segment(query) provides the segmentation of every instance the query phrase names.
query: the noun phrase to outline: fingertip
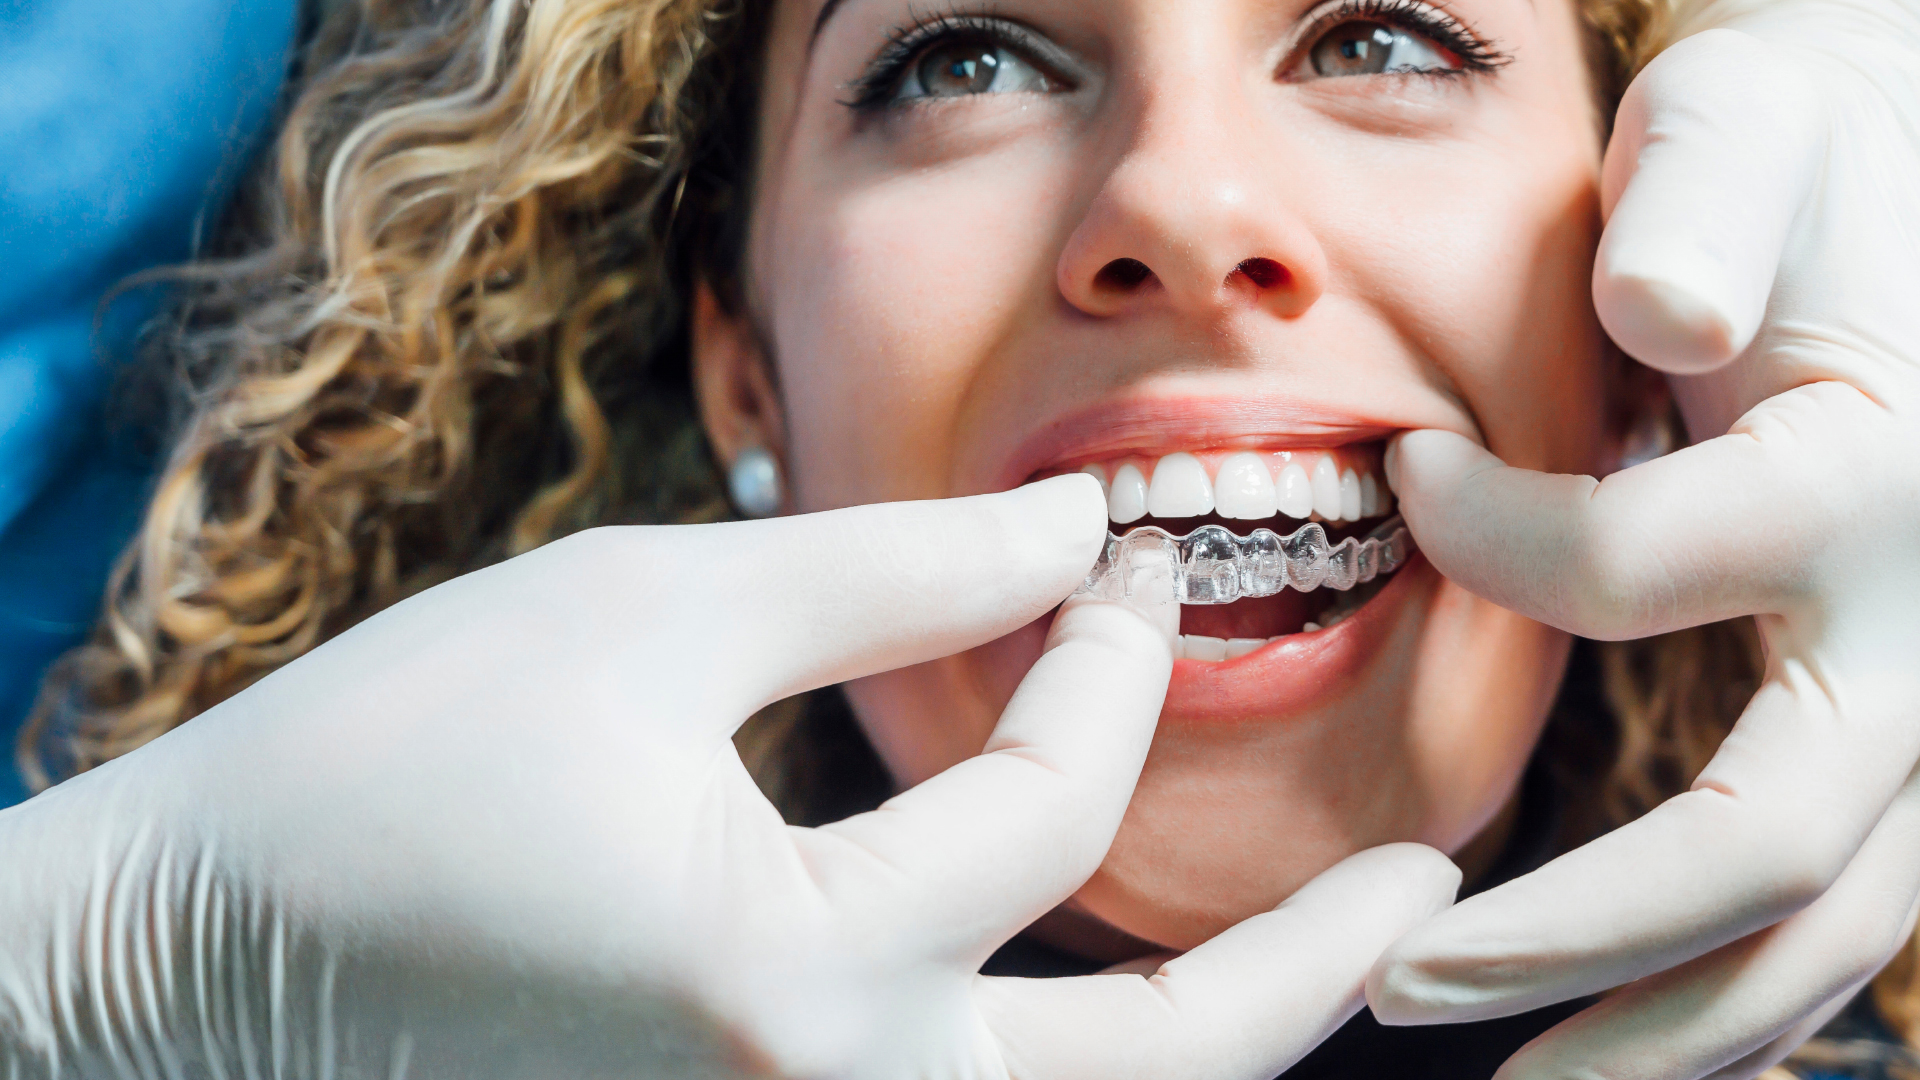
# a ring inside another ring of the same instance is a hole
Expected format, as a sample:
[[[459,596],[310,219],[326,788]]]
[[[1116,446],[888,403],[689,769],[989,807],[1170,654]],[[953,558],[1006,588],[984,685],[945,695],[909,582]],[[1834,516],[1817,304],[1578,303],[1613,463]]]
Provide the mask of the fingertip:
[[[1172,655],[1172,643],[1179,629],[1180,606],[1174,598],[1170,578],[1163,583],[1158,581],[1136,582],[1127,599],[1105,599],[1086,592],[1078,592],[1068,597],[1056,615],[1047,643],[1049,649],[1070,637],[1093,631],[1108,635],[1119,635],[1127,648],[1139,648],[1155,655],[1163,651],[1170,666]],[[1132,628],[1143,628],[1151,646],[1133,641]]]
[[[1095,559],[1105,538],[1108,520],[1106,501],[1098,480],[1088,474],[1072,473],[1048,478],[985,497],[1004,507],[1007,514],[1039,542],[1050,547],[1057,545],[1084,571]]]
[[[755,706],[811,688],[958,653],[1043,618],[1084,581],[1104,542],[1107,510],[1095,477],[1068,474],[1005,491],[957,498],[869,504],[753,522],[693,527],[676,535],[700,572],[671,576],[704,588],[722,565],[728,603],[694,604],[699,616],[713,620],[711,632],[678,635],[685,648],[725,635],[739,654],[780,658],[733,686]]]
[[[1417,929],[1392,944],[1375,963],[1366,980],[1365,995],[1369,1008],[1377,1021],[1386,1026],[1415,1026],[1449,1022],[1451,1018],[1450,1006],[1455,1003],[1448,983],[1434,979],[1426,969]]]
[[[1624,258],[1602,259],[1596,266],[1592,297],[1603,328],[1621,349],[1648,367],[1673,375],[1700,375],[1719,369],[1743,352],[1756,334],[1763,304],[1743,303],[1731,293],[1733,285],[1717,267],[1688,266],[1699,253],[1690,246],[1675,245],[1659,259],[1641,259],[1641,263],[1658,263],[1657,267],[1621,268]]]
[[[1603,167],[1602,205],[1607,222],[1596,257],[1591,289],[1596,311],[1605,330],[1624,351],[1649,367],[1675,375],[1705,374],[1727,364],[1748,348],[1762,323],[1785,243],[1821,164],[1827,123],[1821,90],[1771,43],[1735,29],[1720,27],[1685,36],[1652,60],[1629,87],[1621,103]]]
[[[1461,871],[1445,854],[1427,845],[1411,842],[1398,842],[1376,846],[1351,855],[1315,879],[1315,884],[1357,877],[1365,878],[1367,887],[1374,891],[1406,898],[1422,919],[1450,907],[1461,881]]]
[[[1454,903],[1463,880],[1463,873],[1456,863],[1438,849],[1423,844],[1405,842],[1386,845],[1381,850],[1392,850],[1395,858],[1402,862],[1412,884],[1424,890],[1425,905],[1418,914],[1424,920],[1450,908]]]
[[[1503,463],[1477,443],[1459,433],[1438,429],[1421,429],[1405,432],[1395,438],[1389,449],[1393,464],[1388,466],[1390,486],[1403,503],[1417,503],[1430,498],[1446,498],[1453,487],[1476,472]]]
[[[1083,610],[1096,613],[1110,611],[1119,616],[1129,617],[1147,626],[1169,650],[1178,630],[1181,612],[1175,582],[1177,569],[1170,554],[1163,551],[1145,550],[1126,560],[1124,571],[1126,578],[1118,592],[1122,598],[1116,599],[1096,596],[1088,592],[1076,592],[1068,599],[1055,623],[1056,632],[1061,629],[1068,613]],[[1100,516],[1103,523],[1107,520],[1103,501]],[[1107,534],[1104,524],[1099,535],[1103,543]]]
[[[1433,971],[1431,962],[1438,954],[1423,944],[1422,926],[1454,905],[1463,876],[1458,866],[1438,850],[1421,844],[1399,843],[1372,850],[1395,858],[1408,884],[1408,898],[1417,906],[1405,933],[1387,947],[1370,970],[1365,984],[1366,1001],[1381,1024],[1400,1026],[1446,1022],[1455,989]]]
[[[1030,580],[1048,604],[1056,602],[1080,584],[1098,556],[1106,536],[1107,510],[1098,480],[1089,475],[1076,473],[1047,478],[1005,491],[972,497],[961,501],[977,504],[995,523],[995,543],[1004,545],[998,558],[1005,580]]]
[[[1483,456],[1491,456],[1479,443],[1457,432],[1438,428],[1427,428],[1404,432],[1398,439],[1402,454],[1411,463],[1436,459],[1451,460],[1468,460]]]

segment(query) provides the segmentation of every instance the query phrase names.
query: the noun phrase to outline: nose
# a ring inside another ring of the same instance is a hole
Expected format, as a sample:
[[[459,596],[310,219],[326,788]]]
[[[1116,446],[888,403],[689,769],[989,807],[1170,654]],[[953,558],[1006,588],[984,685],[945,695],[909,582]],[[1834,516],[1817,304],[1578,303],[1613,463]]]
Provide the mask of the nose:
[[[1262,146],[1259,122],[1252,111],[1218,99],[1202,104],[1190,93],[1157,95],[1137,106],[1132,131],[1062,251],[1057,270],[1058,287],[1070,304],[1091,315],[1108,317],[1162,305],[1198,318],[1215,318],[1246,308],[1263,309],[1283,318],[1296,318],[1308,311],[1325,290],[1327,258],[1307,221],[1286,200],[1270,147]]]

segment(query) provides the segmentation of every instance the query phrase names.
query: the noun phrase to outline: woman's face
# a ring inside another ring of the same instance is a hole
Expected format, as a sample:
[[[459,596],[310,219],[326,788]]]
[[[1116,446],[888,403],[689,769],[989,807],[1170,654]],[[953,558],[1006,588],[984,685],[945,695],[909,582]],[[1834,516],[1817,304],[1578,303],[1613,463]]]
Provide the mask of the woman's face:
[[[947,8],[899,0],[779,0],[770,35],[743,324],[708,309],[695,348],[707,384],[744,385],[723,368],[759,347],[779,388],[779,409],[756,433],[781,451],[795,509],[968,495],[1095,465],[1112,486],[1115,517],[1185,531],[1204,519],[1286,533],[1311,512],[1363,533],[1390,510],[1390,496],[1355,500],[1355,485],[1380,484],[1383,440],[1404,428],[1443,428],[1475,437],[1513,465],[1568,473],[1603,468],[1612,367],[1587,296],[1597,222],[1598,128],[1572,0],[1005,0]],[[1342,856],[1383,842],[1415,839],[1454,853],[1490,830],[1515,788],[1561,674],[1567,638],[1465,593],[1417,558],[1375,591],[1296,593],[1182,611],[1189,654],[1235,657],[1178,659],[1154,747],[1116,844],[1071,907],[1138,938],[1181,949],[1275,903]],[[908,786],[978,752],[1045,635],[1041,623],[960,656],[869,678],[848,688],[861,722],[899,783]],[[755,422],[738,395],[707,395],[710,423]]]

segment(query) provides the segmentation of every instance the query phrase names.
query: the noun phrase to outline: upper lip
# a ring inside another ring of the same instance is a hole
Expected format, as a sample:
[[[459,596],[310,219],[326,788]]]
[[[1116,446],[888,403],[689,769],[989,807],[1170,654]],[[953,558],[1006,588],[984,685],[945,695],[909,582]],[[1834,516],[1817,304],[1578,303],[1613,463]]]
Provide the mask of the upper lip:
[[[1017,445],[1008,456],[993,490],[1004,490],[1019,485],[1041,473],[1131,453],[1149,456],[1181,450],[1244,448],[1278,449],[1319,448],[1381,440],[1404,426],[1351,411],[1293,400],[1249,397],[1198,397],[1154,398],[1134,397],[1097,404],[1051,419]]]

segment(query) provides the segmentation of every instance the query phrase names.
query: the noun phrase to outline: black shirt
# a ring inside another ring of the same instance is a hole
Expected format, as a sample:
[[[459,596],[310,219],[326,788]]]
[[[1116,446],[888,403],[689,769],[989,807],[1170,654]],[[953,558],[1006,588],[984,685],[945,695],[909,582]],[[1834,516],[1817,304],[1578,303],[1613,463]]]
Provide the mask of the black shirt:
[[[1389,1027],[1377,1023],[1365,1008],[1284,1074],[1290,1080],[1488,1080],[1518,1048],[1593,1002],[1589,997],[1517,1015],[1465,1024]],[[1567,820],[1565,786],[1579,778],[1559,779],[1566,760],[1591,762],[1609,758],[1603,735],[1608,728],[1591,656],[1578,648],[1546,739],[1523,779],[1514,833],[1491,868],[1461,890],[1463,898],[1531,872],[1588,835],[1591,823]],[[791,777],[798,793],[793,824],[810,825],[834,821],[879,805],[889,793],[890,779],[856,725],[842,695],[829,691],[816,695],[804,718],[815,745],[829,750],[812,756],[813,769]],[[1864,992],[1787,1064],[1805,1080],[1920,1080],[1920,1061],[1882,1020]],[[1059,977],[1093,974],[1105,966],[1021,935],[1008,942],[983,965],[983,974],[1004,976]]]
[[[1285,1073],[1287,1080],[1488,1080],[1511,1055],[1532,1038],[1591,1003],[1589,998],[1555,1005],[1519,1015],[1464,1024],[1393,1027],[1380,1025],[1365,1008]],[[1463,896],[1489,888],[1540,867],[1555,855],[1559,813],[1553,783],[1543,768],[1532,768],[1523,781],[1514,834],[1489,871],[1463,889]],[[999,949],[981,970],[988,975],[1051,977],[1093,974],[1104,966],[1021,936]]]
[[[1283,1080],[1489,1080],[1509,1057],[1534,1038],[1595,1001],[1585,997],[1512,1016],[1463,1024],[1392,1027],[1379,1024],[1365,1008],[1287,1071]],[[1920,1080],[1920,1062],[1881,1019],[1864,992],[1788,1063],[1794,1073],[1809,1080]],[[1461,890],[1463,899],[1539,868],[1560,852],[1561,800],[1549,770],[1536,764],[1524,777],[1514,835],[1487,872]],[[1106,966],[1018,936],[991,957],[982,972],[991,975],[1054,977],[1092,974]]]

